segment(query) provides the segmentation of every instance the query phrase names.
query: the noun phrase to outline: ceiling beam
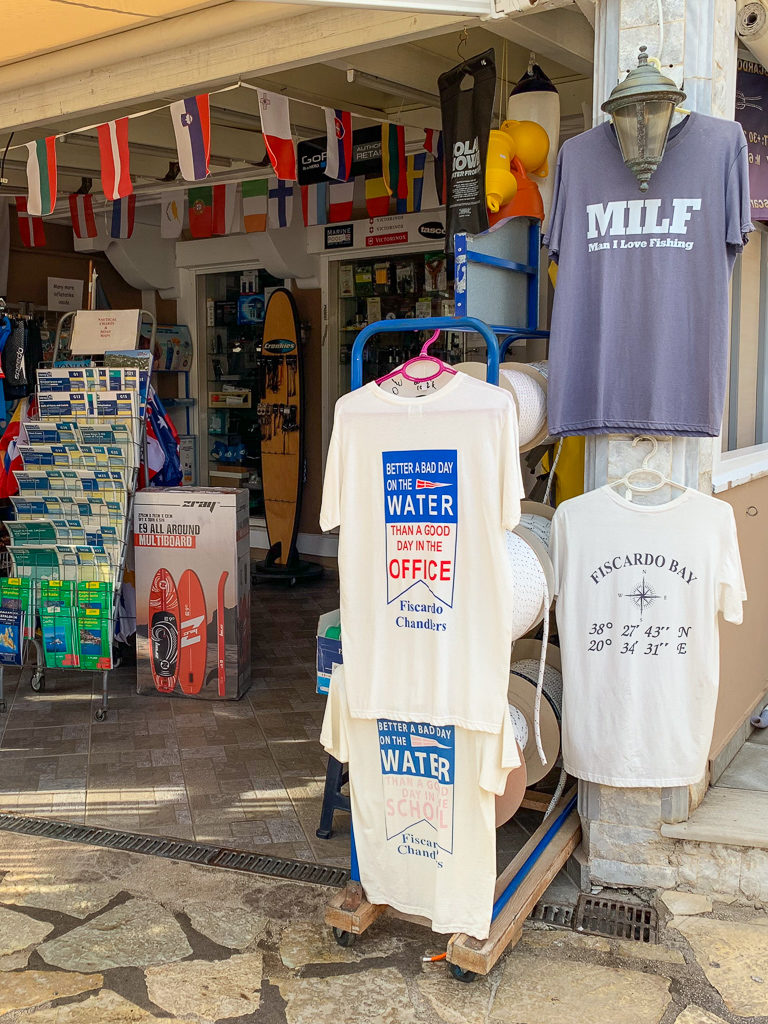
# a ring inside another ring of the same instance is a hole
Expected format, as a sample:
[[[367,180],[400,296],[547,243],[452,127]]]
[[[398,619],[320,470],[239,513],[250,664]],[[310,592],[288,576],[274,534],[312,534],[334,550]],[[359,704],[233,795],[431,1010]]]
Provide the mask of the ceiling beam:
[[[269,74],[454,30],[467,21],[451,16],[352,10],[329,8],[268,21],[258,19],[259,4],[235,3],[185,16],[159,25],[123,32],[119,37],[97,41],[0,68],[0,130],[54,124],[62,118],[82,115],[84,119],[120,105],[139,102],[156,103],[159,95],[171,100],[196,90],[207,91],[241,78]]]
[[[584,17],[588,20],[593,29],[595,28],[596,14],[596,0],[575,0],[575,4],[579,9]]]
[[[594,30],[578,10],[566,10],[554,11],[495,21],[489,25],[494,33],[535,53],[539,57],[547,58],[582,74],[592,75],[594,60]]]
[[[326,62],[329,66],[345,72],[351,69],[399,83],[406,87],[437,96],[437,81],[439,76],[458,61],[445,60],[423,49],[418,49],[414,46],[406,46],[358,54],[342,59],[333,59]]]

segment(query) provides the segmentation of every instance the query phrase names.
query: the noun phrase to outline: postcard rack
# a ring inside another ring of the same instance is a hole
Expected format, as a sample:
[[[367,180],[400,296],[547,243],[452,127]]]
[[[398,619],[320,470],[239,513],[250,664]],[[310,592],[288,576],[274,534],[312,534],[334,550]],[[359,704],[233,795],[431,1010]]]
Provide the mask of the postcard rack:
[[[528,790],[521,806],[543,812],[543,820],[523,848],[497,878],[489,937],[483,941],[464,934],[453,934],[447,945],[446,958],[450,972],[458,981],[468,982],[488,973],[506,949],[519,940],[524,922],[551,882],[581,841],[581,828],[575,787],[558,799],[554,807],[550,807],[550,795]],[[395,331],[447,331],[478,334],[486,343],[488,383],[498,383],[500,358],[515,340],[547,333],[513,326],[492,326],[475,316],[380,321],[367,326],[356,336],[351,357],[351,381],[353,390],[363,385],[363,355],[366,342],[376,334]],[[383,913],[427,924],[419,919],[410,918],[385,905],[371,903],[366,899],[360,877],[353,823],[351,833],[350,878],[345,888],[339,891],[326,905],[325,920],[339,946],[349,946]]]
[[[30,687],[37,692],[44,689],[47,668],[102,674],[101,700],[93,716],[103,722],[108,710],[109,672],[117,666],[114,649],[115,626],[127,555],[132,539],[133,504],[142,460],[146,464],[146,412],[155,342],[156,320],[151,313],[136,310],[134,328],[108,340],[103,350],[59,360],[63,325],[70,316],[73,337],[78,315],[93,317],[93,312],[66,314],[58,323],[52,365],[37,370],[36,413],[22,424],[17,447],[23,465],[15,474],[19,489],[12,501],[15,517],[8,522],[10,577],[0,580],[0,711],[4,711],[2,671],[7,664],[23,666],[33,645],[37,654]],[[150,349],[138,348],[142,321],[149,321]]]

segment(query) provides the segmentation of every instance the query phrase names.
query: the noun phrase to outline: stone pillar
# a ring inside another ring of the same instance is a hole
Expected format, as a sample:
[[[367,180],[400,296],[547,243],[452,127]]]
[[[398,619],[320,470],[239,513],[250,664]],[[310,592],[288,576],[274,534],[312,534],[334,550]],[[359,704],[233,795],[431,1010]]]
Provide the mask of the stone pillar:
[[[640,45],[647,46],[649,55],[661,58],[663,72],[682,85],[686,93],[685,108],[709,115],[733,118],[735,97],[736,45],[734,0],[662,0],[664,24],[662,53],[658,52],[660,37],[657,0],[598,0],[593,108],[596,123],[606,118],[599,107],[619,79],[635,65]],[[709,780],[703,778],[697,786],[671,789],[617,789],[590,783],[579,783],[579,804],[591,877],[597,883],[630,886],[670,887],[676,882],[672,841],[661,838],[661,823],[684,821],[703,798]],[[687,438],[660,439],[654,466],[689,486],[711,493],[711,474],[715,440]],[[631,447],[632,435],[606,435],[587,439],[585,477],[587,490],[620,478],[630,469],[640,467],[648,446]],[[639,338],[648,324],[638,323]]]

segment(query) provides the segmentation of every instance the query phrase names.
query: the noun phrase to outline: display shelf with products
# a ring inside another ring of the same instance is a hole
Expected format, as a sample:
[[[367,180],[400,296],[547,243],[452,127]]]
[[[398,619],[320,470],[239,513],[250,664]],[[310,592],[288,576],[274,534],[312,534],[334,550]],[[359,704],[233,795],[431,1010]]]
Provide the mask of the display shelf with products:
[[[197,464],[196,453],[197,439],[194,433],[194,409],[197,403],[192,394],[191,377],[194,353],[190,331],[186,325],[160,325],[157,329],[155,354],[152,383],[165,409],[169,414],[180,436],[184,469],[183,483],[187,486],[197,484]]]
[[[404,320],[429,317],[450,317],[455,315],[453,256],[437,249],[387,257],[352,259],[335,264],[337,305],[336,324],[338,362],[337,397],[351,389],[351,354],[355,337],[366,325],[382,320]],[[375,337],[365,349],[363,374],[365,383],[389,372],[419,351],[426,337],[408,330]],[[474,359],[484,360],[485,346],[479,337],[445,331],[440,342],[432,351],[447,362],[456,363]]]
[[[213,486],[245,486],[249,492],[249,512],[252,518],[264,515],[264,503],[261,468],[261,442],[262,422],[265,415],[262,399],[267,389],[267,368],[261,356],[265,306],[271,292],[283,282],[262,269],[245,269],[206,275],[204,281],[205,327],[200,333],[205,337],[204,365],[201,362],[201,399],[205,404],[206,450],[202,458],[206,482]]]
[[[118,663],[114,647],[118,605],[132,532],[132,509],[142,461],[147,466],[146,415],[153,392],[149,385],[156,325],[151,313],[125,310],[124,326],[118,323],[114,334],[125,337],[125,349],[114,346],[115,335],[101,344],[97,310],[66,314],[60,322],[53,351],[53,366],[37,369],[36,412],[21,427],[18,446],[23,468],[14,470],[18,493],[12,496],[14,518],[8,522],[10,576],[0,589],[0,622],[5,628],[0,637],[0,706],[2,702],[2,674],[4,664],[24,665],[31,643],[38,654],[30,685],[35,692],[44,689],[46,667],[102,673],[102,699],[94,714],[98,722],[107,717],[109,672]],[[58,364],[64,325],[69,326],[76,360]],[[141,317],[150,320],[149,351],[138,349]]]

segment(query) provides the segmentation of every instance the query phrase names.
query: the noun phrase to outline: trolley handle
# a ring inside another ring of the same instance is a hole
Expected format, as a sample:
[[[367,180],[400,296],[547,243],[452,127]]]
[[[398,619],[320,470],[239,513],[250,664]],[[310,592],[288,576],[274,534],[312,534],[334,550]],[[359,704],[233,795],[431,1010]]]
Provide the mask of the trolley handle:
[[[474,317],[429,317],[412,319],[394,319],[375,322],[364,327],[356,337],[352,348],[351,365],[351,389],[355,390],[363,385],[363,353],[367,342],[372,336],[382,333],[429,330],[430,331],[442,330],[467,334],[478,334],[485,340],[487,351],[487,368],[486,379],[489,383],[498,384],[499,376],[499,345],[494,331],[488,324]]]

